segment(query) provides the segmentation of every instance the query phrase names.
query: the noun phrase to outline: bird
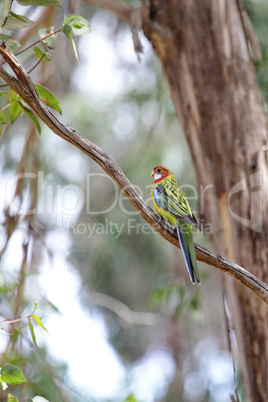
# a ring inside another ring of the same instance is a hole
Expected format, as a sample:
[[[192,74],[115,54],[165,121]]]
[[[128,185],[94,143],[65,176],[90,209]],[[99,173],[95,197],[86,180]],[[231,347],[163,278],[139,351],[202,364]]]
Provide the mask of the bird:
[[[178,185],[174,174],[166,167],[160,165],[154,168],[151,174],[154,178],[154,182],[151,190],[151,194],[155,210],[157,214],[172,225],[176,226],[180,245],[184,258],[185,263],[192,283],[201,283],[197,266],[196,255],[193,240],[193,228],[197,229],[202,232],[202,230],[195,217],[192,211],[188,201],[185,195]]]

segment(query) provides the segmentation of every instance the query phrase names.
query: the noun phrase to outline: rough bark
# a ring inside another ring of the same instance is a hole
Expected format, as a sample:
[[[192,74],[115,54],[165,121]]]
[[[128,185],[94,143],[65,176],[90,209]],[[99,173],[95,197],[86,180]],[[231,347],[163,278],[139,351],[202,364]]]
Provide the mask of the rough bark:
[[[268,254],[267,249],[268,225],[266,212],[268,203],[267,146],[267,118],[264,111],[263,104],[255,78],[255,73],[247,46],[247,42],[238,4],[235,0],[216,1],[212,0],[151,0],[149,11],[143,22],[144,32],[151,41],[162,63],[176,111],[185,133],[191,153],[197,176],[198,185],[208,188],[201,199],[200,211],[213,226],[213,242],[216,250],[247,269],[266,283],[268,282]],[[268,312],[266,304],[248,292],[245,288],[231,280],[226,285],[229,306],[237,337],[240,361],[244,376],[248,401],[268,401]]]

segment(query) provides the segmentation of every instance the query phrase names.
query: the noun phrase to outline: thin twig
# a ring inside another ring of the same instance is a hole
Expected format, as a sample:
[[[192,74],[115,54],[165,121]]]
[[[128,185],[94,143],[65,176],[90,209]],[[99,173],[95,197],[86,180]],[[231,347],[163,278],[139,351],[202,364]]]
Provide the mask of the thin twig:
[[[28,50],[37,44],[41,42],[45,39],[54,35],[62,31],[62,28],[54,32],[47,35],[33,43],[32,43],[28,46],[26,48],[22,49],[15,54],[17,56]],[[0,63],[0,66],[4,65],[6,62],[6,60],[4,60],[4,61]],[[42,59],[46,54],[43,54]],[[40,62],[40,60],[38,64],[37,62],[37,66]],[[33,70],[31,69],[29,72],[30,72]],[[2,86],[2,85],[0,86],[1,88]]]
[[[57,34],[58,33],[62,31],[62,28],[54,32],[47,35],[42,38],[31,44],[25,48],[21,50],[15,54],[17,56],[31,48],[37,44],[41,42],[45,39],[52,36]]]
[[[243,4],[241,0],[236,0],[237,4],[237,7],[239,11],[242,25],[248,48],[249,55],[252,59],[254,61],[261,61],[262,57],[261,49],[260,46],[259,41],[253,27],[248,15]]]
[[[122,2],[115,0],[84,0],[85,2],[110,11],[115,14],[118,18],[130,24],[131,22],[131,16],[134,9],[134,8]]]
[[[0,322],[0,325],[11,324],[18,322],[20,322],[31,317],[31,315],[27,315],[29,316],[20,317],[22,318],[12,319],[7,319],[3,321]]]
[[[28,74],[32,72],[42,61],[45,56],[45,54],[43,54],[39,60],[37,62],[28,72]]]
[[[11,104],[12,103],[9,103],[2,108],[0,108],[0,111],[2,111],[6,109],[8,109]],[[4,85],[7,86],[9,85]],[[0,87],[1,87],[1,86],[0,85]]]
[[[2,24],[2,27],[4,27],[8,19],[11,9],[12,5],[12,0],[9,5],[9,10],[6,16],[5,17],[5,18]]]
[[[34,85],[26,71],[13,54],[6,47],[4,43],[0,41],[0,53],[8,63],[15,74],[16,78],[11,76],[4,68],[0,66],[0,75],[32,108],[43,122],[56,134],[81,150],[101,166],[104,171],[110,176],[139,214],[164,238],[179,248],[179,244],[175,230],[171,229],[163,220],[159,218],[145,202],[124,174],[113,158],[96,145],[85,138],[73,128],[60,122],[42,101],[39,97]],[[195,247],[198,260],[204,262],[217,268],[232,276],[251,289],[268,304],[268,286],[245,269],[223,257],[206,249],[206,248],[196,244]]]
[[[54,19],[56,15],[59,11],[57,7],[51,7],[47,6],[49,7],[43,7],[41,12],[35,21],[36,22],[25,29],[17,31],[15,39],[18,40],[21,45],[24,45],[29,39],[33,37],[40,28],[46,27],[50,27],[53,23]]]
[[[43,54],[39,60],[37,62],[28,72],[29,75],[41,62],[46,55],[47,54]],[[4,107],[0,109],[1,111],[8,108],[11,105],[9,104]],[[2,84],[4,85],[0,85],[0,88],[6,87],[10,86],[7,84]],[[5,63],[5,62],[1,64],[0,65],[1,65]]]

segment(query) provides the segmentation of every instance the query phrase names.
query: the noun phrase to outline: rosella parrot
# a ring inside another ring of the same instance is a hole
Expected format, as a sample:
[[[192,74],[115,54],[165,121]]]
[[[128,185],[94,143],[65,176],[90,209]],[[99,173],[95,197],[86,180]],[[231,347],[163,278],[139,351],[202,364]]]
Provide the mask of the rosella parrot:
[[[197,281],[200,285],[200,279],[197,266],[196,257],[192,235],[193,227],[202,232],[201,228],[197,222],[185,195],[178,185],[174,175],[169,169],[163,166],[158,166],[153,169],[151,174],[154,178],[154,183],[152,187],[151,194],[153,201],[155,210],[158,215],[162,217],[171,224],[177,227],[177,230],[179,242],[190,277],[193,284]]]

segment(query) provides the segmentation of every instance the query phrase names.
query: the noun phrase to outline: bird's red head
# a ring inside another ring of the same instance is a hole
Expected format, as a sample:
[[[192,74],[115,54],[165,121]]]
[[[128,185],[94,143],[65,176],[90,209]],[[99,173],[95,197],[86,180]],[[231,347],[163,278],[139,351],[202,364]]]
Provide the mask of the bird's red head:
[[[166,178],[171,175],[172,175],[172,173],[169,169],[165,167],[160,165],[161,166],[156,166],[153,170],[151,174],[154,178],[154,183],[160,182],[162,180]]]

